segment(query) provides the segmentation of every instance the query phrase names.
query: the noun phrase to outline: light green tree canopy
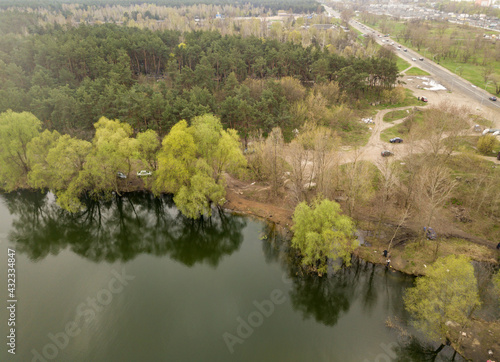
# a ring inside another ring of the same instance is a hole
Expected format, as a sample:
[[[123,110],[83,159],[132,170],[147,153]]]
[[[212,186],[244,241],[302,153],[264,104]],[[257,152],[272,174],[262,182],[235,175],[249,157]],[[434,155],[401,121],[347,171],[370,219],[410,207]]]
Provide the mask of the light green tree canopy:
[[[30,141],[39,134],[41,127],[41,122],[32,114],[28,112],[19,113],[8,110],[0,115],[0,187],[9,191],[15,189],[17,185],[24,183],[30,170],[28,156],[27,146]]]
[[[62,190],[67,189],[72,180],[78,177],[79,172],[83,170],[83,166],[85,162],[86,156],[90,153],[92,146],[90,142],[70,137],[69,135],[64,135],[58,139],[54,147],[49,152],[47,156],[47,164],[51,173],[51,178],[50,185],[53,190]]]
[[[341,215],[340,205],[334,201],[326,199],[320,201],[316,199],[311,208],[306,202],[302,202],[296,207],[293,217],[294,225],[292,228],[294,235],[292,239],[292,246],[300,251],[303,256],[303,264],[317,268],[318,273],[326,273],[328,269],[327,259],[334,259],[341,258],[343,262],[349,266],[351,255],[357,243],[354,237],[355,225],[351,218],[345,215]],[[334,264],[334,269],[339,269],[338,265]]]
[[[27,152],[30,168],[28,176],[28,182],[31,187],[38,188],[46,188],[50,187],[52,178],[48,164],[46,159],[49,152],[54,146],[61,136],[57,131],[52,131],[46,130],[36,137],[35,137],[28,143]]]
[[[140,158],[144,165],[147,166],[153,170],[157,170],[157,155],[160,148],[160,142],[157,133],[153,130],[147,130],[147,131],[139,133],[136,138],[137,142],[137,150],[138,158]]]
[[[156,195],[165,192],[174,194],[174,201],[181,212],[192,219],[211,214],[210,204],[222,205],[225,200],[224,180],[221,176],[224,171],[236,171],[247,164],[240,148],[239,138],[235,130],[229,129],[224,131],[218,118],[209,114],[193,118],[193,125],[189,127],[186,121],[181,121],[177,123],[163,140],[161,149],[158,155],[158,168],[153,188]]]
[[[472,313],[480,304],[478,289],[473,267],[469,260],[464,256],[449,255],[436,261],[427,271],[427,275],[417,279],[414,287],[407,290],[403,300],[407,310],[413,316],[415,326],[433,340],[440,340],[443,344],[445,340],[452,340],[454,333],[458,333],[458,330],[453,330],[450,325],[457,322],[462,329],[469,323],[469,319]]]
[[[155,181],[153,187],[154,194],[167,193],[177,193],[183,185],[188,185],[189,180],[192,175],[194,164],[196,160],[196,154],[197,148],[193,136],[188,130],[188,126],[186,121],[182,120],[172,127],[171,131],[164,138],[162,142],[162,148],[159,154],[158,159],[159,165]]]
[[[211,209],[210,202],[212,202],[216,205],[222,205],[225,201],[225,189],[223,183],[216,183],[210,174],[210,168],[203,159],[199,159],[196,163],[195,173],[191,178],[188,186],[183,185],[175,196],[174,201],[181,212],[186,216],[193,219],[196,219],[204,215],[211,216]]]
[[[66,146],[76,147],[77,154],[72,158],[66,161],[73,162],[76,166],[80,165],[80,169],[76,178],[70,171],[72,179],[66,189],[58,194],[58,203],[64,208],[72,212],[80,210],[81,205],[78,198],[85,191],[94,196],[111,197],[112,191],[119,192],[117,179],[116,175],[118,171],[126,169],[130,170],[131,157],[136,153],[135,143],[136,139],[131,139],[132,129],[130,125],[122,123],[117,120],[110,120],[102,116],[99,121],[93,125],[97,129],[90,149],[82,165],[81,158],[88,150],[88,145],[84,143],[76,143],[72,142]]]

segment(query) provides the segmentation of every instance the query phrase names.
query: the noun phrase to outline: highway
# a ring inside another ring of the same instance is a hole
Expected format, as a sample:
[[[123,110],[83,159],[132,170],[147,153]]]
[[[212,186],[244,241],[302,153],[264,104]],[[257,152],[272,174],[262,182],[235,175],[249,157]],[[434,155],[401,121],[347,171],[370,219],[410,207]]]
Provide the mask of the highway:
[[[480,88],[472,85],[471,83],[441,66],[433,61],[410,49],[404,52],[405,47],[402,44],[398,51],[398,43],[389,37],[385,37],[377,31],[355,21],[351,20],[348,24],[362,33],[374,37],[377,43],[381,45],[388,45],[394,47],[396,54],[403,59],[427,72],[431,74],[435,80],[445,86],[448,90],[460,92],[464,94],[485,106],[500,111],[500,104],[489,100],[491,94]],[[394,45],[389,45],[388,43],[394,42]],[[425,58],[421,62],[419,58]],[[411,60],[414,58],[418,60],[415,61]]]
[[[434,62],[434,61],[426,58],[409,48],[405,53],[403,44],[398,51],[397,45],[401,45],[389,37],[385,37],[377,31],[369,27],[354,20],[350,20],[349,25],[362,33],[374,37],[377,43],[381,45],[388,45],[394,41],[393,47],[397,55],[411,64],[420,68],[431,74],[435,81],[439,82],[449,90],[459,92],[482,104],[492,110],[500,112],[500,100],[496,102],[487,99],[492,95],[483,89],[472,85],[471,83]],[[328,16],[340,17],[339,13],[323,3],[322,4]],[[424,58],[424,61],[420,61],[419,58]],[[418,59],[414,62],[412,58]]]

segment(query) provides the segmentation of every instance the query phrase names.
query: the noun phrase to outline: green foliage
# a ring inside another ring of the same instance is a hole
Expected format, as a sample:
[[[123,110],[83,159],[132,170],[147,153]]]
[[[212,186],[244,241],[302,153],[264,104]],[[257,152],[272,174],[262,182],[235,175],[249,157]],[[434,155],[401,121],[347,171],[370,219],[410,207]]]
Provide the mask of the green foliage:
[[[160,142],[158,136],[156,132],[152,130],[147,130],[147,131],[139,133],[136,138],[137,142],[137,154],[145,166],[149,166],[153,170],[157,170],[157,154],[160,148]]]
[[[153,128],[163,137],[176,122],[184,119],[188,121],[207,113],[217,113],[225,127],[236,129],[245,140],[254,130],[262,129],[266,135],[274,127],[282,127],[285,139],[290,139],[292,130],[302,125],[291,123],[291,106],[306,97],[307,90],[300,84],[314,80],[334,85],[332,97],[328,97],[329,107],[343,98],[350,101],[364,99],[367,93],[375,93],[392,88],[397,79],[398,71],[394,62],[388,59],[347,57],[321,50],[318,44],[307,47],[290,42],[233,35],[221,36],[218,32],[202,31],[181,34],[177,31],[153,31],[131,27],[105,24],[101,25],[45,29],[26,36],[0,38],[0,112],[10,109],[32,111],[42,122],[62,133],[81,128],[88,130],[102,116],[128,123],[138,132]],[[255,83],[265,80],[257,93],[245,85],[250,76]]]
[[[153,187],[154,194],[167,193],[177,193],[182,186],[188,184],[189,180],[191,176],[196,159],[197,146],[192,135],[188,130],[187,122],[183,120],[179,122],[173,127],[168,135],[162,140],[162,148],[159,153],[158,157],[159,161],[158,169]]]
[[[487,155],[487,154],[491,154],[494,149],[498,146],[498,142],[495,136],[488,134],[486,134],[478,139],[477,144],[477,148],[480,153]]]
[[[414,287],[407,290],[404,299],[406,309],[413,316],[415,326],[430,338],[438,341],[452,340],[459,331],[451,328],[449,321],[456,323],[463,329],[468,325],[472,313],[480,304],[478,292],[477,281],[474,275],[474,269],[467,257],[450,255],[436,261],[431,267],[427,268],[427,275],[417,279]]]
[[[292,241],[292,246],[300,251],[303,256],[303,264],[316,268],[319,273],[325,273],[328,269],[327,260],[340,258],[345,264],[350,265],[351,254],[355,248],[356,241],[353,235],[355,230],[355,226],[351,218],[345,215],[341,215],[340,205],[336,202],[325,199],[321,201],[316,200],[310,208],[305,202],[301,202],[296,208],[293,217],[294,225],[292,228],[294,235]],[[339,269],[338,265],[334,264],[334,269]]]
[[[189,185],[183,185],[175,196],[174,201],[179,210],[188,218],[196,219],[204,215],[211,216],[211,202],[220,206],[225,202],[225,193],[224,184],[220,182],[217,184],[210,174],[211,172],[210,168],[203,159],[199,159],[196,163],[196,171],[190,180]]]
[[[27,147],[28,149],[27,153],[31,169],[28,175],[28,183],[31,187],[43,189],[48,187],[51,183],[50,169],[46,160],[48,154],[61,136],[57,131],[52,131],[46,130],[38,136],[34,138],[29,142]]]
[[[28,158],[28,143],[35,137],[39,135],[41,123],[34,115],[28,112],[19,113],[8,110],[0,115],[0,188],[7,190],[13,190],[19,185],[23,186],[26,181],[26,178],[30,170],[30,166]]]
[[[72,180],[76,179],[80,171],[82,171],[87,155],[91,152],[92,146],[90,142],[73,138],[68,135],[64,135],[57,140],[54,147],[50,149],[46,158],[47,166],[50,171],[50,180],[45,187],[49,187],[56,191],[60,190],[64,190],[68,188]]]
[[[240,149],[239,138],[235,130],[229,129],[225,132],[219,119],[211,114],[195,117],[190,128],[185,120],[177,123],[163,140],[161,150],[159,154],[159,165],[153,189],[156,194],[164,193],[174,193],[174,201],[181,212],[189,218],[198,218],[203,215],[211,215],[211,204],[222,205],[225,201],[225,195],[224,180],[221,176],[224,171],[231,171],[236,172],[247,164]]]

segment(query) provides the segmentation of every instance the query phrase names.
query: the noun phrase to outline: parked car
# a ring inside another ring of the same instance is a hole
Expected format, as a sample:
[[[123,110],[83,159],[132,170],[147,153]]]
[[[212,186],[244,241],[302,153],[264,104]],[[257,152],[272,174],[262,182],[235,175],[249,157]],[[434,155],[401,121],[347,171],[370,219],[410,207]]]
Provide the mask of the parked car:
[[[427,239],[431,240],[435,240],[437,237],[437,233],[432,229],[434,228],[428,227],[424,227],[424,231],[426,235]]]
[[[393,153],[387,150],[385,150],[381,152],[381,156],[384,157],[392,156],[393,154]]]
[[[121,179],[126,179],[127,177],[124,173],[120,172],[117,172],[117,177]]]
[[[137,176],[139,177],[150,176],[153,174],[151,172],[144,170],[140,170],[142,171],[137,172]]]
[[[395,137],[395,138],[390,139],[390,143],[402,143],[403,141],[404,140],[399,137]]]
[[[412,58],[412,61],[416,61],[417,59],[416,58]]]
[[[405,49],[403,49],[404,52],[408,52],[407,51],[406,47]]]
[[[497,98],[494,96],[490,97],[489,96],[489,100],[493,101],[497,101]]]
[[[419,58],[420,61],[424,61],[424,58],[422,57]]]
[[[418,97],[418,100],[425,102],[429,102],[428,101],[426,97]]]

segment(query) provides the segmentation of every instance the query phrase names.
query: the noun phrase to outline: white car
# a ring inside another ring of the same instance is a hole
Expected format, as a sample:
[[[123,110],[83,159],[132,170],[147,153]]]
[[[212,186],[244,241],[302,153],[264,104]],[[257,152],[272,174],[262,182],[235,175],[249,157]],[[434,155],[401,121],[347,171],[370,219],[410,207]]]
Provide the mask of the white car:
[[[412,58],[412,61],[416,61],[417,59],[416,58]]]
[[[137,172],[137,176],[140,177],[147,176],[151,176],[152,174],[151,172],[144,170],[140,170],[142,171]]]

